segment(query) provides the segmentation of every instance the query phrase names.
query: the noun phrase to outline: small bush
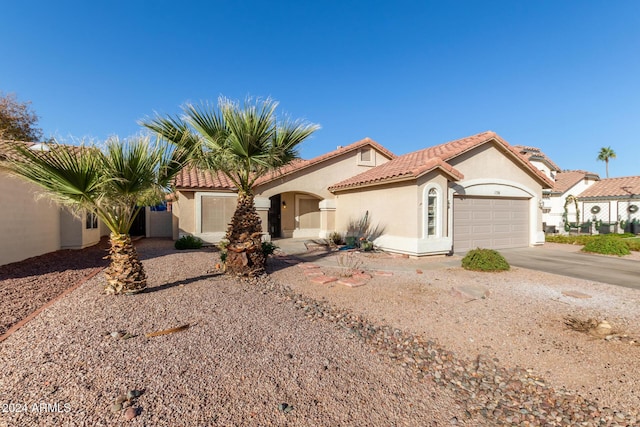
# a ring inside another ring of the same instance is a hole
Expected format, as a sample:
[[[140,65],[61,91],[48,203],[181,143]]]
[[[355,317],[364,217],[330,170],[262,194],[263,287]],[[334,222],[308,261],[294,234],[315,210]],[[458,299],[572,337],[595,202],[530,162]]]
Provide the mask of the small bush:
[[[627,239],[623,240],[627,245],[630,251],[640,251],[640,239],[636,238],[630,238],[632,239]]]
[[[345,243],[342,234],[338,232],[332,232],[329,237],[329,241],[334,245],[342,245]]]
[[[601,237],[601,238],[590,241],[582,248],[582,251],[602,254],[622,256],[630,254],[629,246],[622,240],[616,237]]]
[[[194,249],[199,249],[203,246],[203,242],[200,238],[193,236],[189,235],[185,235],[179,239],[175,243],[175,248],[179,250]]]
[[[468,252],[462,261],[462,267],[468,270],[479,271],[505,271],[510,269],[510,266],[504,257],[495,250],[478,248]]]
[[[262,249],[264,256],[268,256],[274,253],[277,248],[279,247],[272,242],[270,241],[265,241],[263,242],[262,243]]]

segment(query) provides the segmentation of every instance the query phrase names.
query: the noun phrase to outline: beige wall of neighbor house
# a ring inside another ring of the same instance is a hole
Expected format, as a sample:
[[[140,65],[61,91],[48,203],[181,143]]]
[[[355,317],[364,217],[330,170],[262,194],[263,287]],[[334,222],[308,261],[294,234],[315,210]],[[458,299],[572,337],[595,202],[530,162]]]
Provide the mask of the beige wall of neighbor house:
[[[97,244],[100,240],[102,234],[101,231],[100,221],[96,218],[88,221],[86,212],[72,212],[63,208],[60,213],[60,249],[80,249]]]
[[[0,265],[7,264],[60,249],[60,208],[48,198],[37,198],[37,188],[33,185],[9,176],[5,173],[0,172],[0,232],[3,242],[0,246]]]

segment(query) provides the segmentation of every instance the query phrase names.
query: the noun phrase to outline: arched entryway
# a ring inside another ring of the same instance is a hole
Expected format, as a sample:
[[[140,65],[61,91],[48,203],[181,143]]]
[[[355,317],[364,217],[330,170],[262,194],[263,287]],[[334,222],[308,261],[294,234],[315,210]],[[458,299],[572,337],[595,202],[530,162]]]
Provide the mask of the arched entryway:
[[[270,204],[267,219],[267,223],[268,231],[272,238],[316,238],[320,237],[322,226],[322,214],[320,204],[324,199],[309,193],[293,192],[285,192],[269,197]]]

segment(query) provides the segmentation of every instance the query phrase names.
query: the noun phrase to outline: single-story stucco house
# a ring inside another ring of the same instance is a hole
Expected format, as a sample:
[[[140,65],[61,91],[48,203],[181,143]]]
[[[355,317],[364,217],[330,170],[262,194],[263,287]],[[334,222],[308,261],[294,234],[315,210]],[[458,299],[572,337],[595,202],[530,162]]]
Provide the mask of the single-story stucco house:
[[[495,133],[490,131],[398,156],[368,137],[310,160],[299,160],[274,173],[259,180],[255,187],[255,203],[262,220],[266,238],[290,237],[325,238],[335,231],[345,234],[350,224],[368,213],[371,221],[383,231],[375,241],[376,246],[389,251],[417,256],[463,252],[476,247],[497,249],[542,244],[544,240],[541,211],[543,190],[552,188],[553,181],[529,162],[525,156]],[[174,224],[174,238],[188,234],[195,235],[213,244],[223,238],[235,206],[236,190],[224,175],[193,169],[184,169],[175,181]]]

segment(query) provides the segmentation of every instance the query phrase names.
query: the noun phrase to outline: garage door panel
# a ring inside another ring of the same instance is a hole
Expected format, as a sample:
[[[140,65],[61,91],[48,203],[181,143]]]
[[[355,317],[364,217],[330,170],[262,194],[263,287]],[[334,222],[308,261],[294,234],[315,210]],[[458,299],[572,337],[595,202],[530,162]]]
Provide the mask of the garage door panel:
[[[529,200],[522,199],[455,197],[454,202],[454,250],[458,252],[467,251],[476,247],[498,249],[528,246],[529,242],[529,216],[528,212]]]

